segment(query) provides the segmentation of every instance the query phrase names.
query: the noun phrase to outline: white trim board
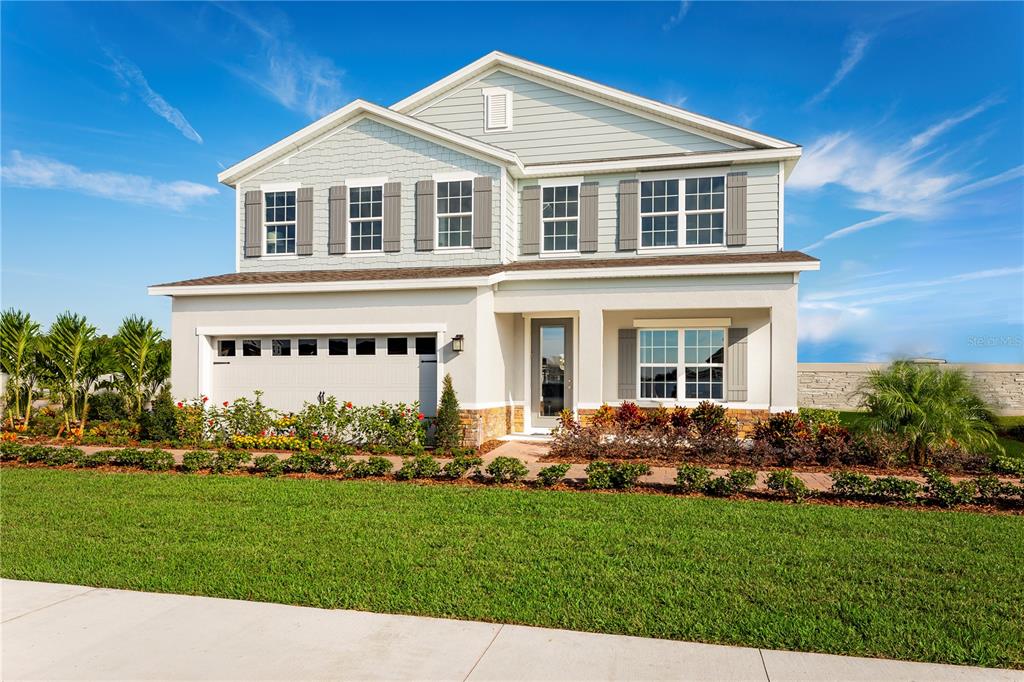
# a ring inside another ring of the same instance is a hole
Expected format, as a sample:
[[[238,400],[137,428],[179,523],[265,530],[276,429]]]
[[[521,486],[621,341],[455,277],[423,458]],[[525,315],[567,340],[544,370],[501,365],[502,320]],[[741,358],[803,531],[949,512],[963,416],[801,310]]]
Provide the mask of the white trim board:
[[[435,333],[444,332],[448,329],[446,323],[436,323],[430,324],[417,323],[413,324],[370,324],[348,325],[266,325],[244,326],[234,325],[197,327],[194,332],[198,336],[292,336],[298,334],[318,335],[343,334],[360,334]]]

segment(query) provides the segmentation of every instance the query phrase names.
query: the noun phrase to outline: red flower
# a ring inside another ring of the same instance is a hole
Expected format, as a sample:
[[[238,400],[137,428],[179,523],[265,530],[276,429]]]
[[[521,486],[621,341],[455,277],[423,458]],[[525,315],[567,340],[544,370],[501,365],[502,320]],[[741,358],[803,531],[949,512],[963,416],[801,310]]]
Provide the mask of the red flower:
[[[346,408],[351,408],[353,407],[353,403],[351,402],[347,402],[345,405]]]
[[[214,419],[213,421],[212,419],[208,421],[209,425],[212,426],[214,425]]]
[[[205,403],[210,399],[206,396],[203,396],[202,398],[202,402]]]
[[[177,404],[177,408],[183,408],[183,404],[182,402],[178,402]]]
[[[229,403],[228,401],[224,401],[223,404],[224,407],[228,407]]]
[[[266,430],[262,430],[264,431],[261,431],[261,436],[263,436],[265,437],[267,433]]]
[[[418,419],[421,420],[425,419],[425,415],[423,413],[419,413],[418,415]]]

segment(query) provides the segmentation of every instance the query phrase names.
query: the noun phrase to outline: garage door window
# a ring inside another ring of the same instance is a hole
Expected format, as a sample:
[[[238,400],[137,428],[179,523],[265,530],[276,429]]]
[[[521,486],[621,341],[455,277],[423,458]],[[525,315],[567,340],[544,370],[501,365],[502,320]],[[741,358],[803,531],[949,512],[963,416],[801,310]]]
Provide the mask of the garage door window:
[[[417,355],[432,355],[436,354],[436,337],[417,337],[415,340],[415,349]]]
[[[261,342],[257,339],[242,340],[243,357],[257,357],[261,356]]]
[[[405,337],[389,337],[387,340],[387,351],[388,355],[408,355],[408,339]]]
[[[333,338],[328,340],[328,345],[329,355],[335,356],[348,354],[348,338]]]
[[[316,339],[298,339],[298,356],[317,356],[317,343]]]
[[[373,338],[356,338],[356,355],[376,355],[375,339]]]
[[[234,357],[236,353],[236,344],[235,340],[220,340],[218,348],[218,356],[223,357]]]
[[[274,339],[272,342],[272,356],[291,356],[291,339]]]

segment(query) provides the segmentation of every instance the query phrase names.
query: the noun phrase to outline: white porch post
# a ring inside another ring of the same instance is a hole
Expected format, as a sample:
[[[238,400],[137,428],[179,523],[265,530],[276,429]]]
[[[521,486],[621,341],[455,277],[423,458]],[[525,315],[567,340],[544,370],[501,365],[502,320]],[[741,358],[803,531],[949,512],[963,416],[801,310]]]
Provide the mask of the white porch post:
[[[598,305],[581,307],[579,311],[577,354],[575,375],[577,408],[594,409],[602,403],[604,358],[603,339],[603,311]]]
[[[797,391],[797,310],[796,291],[795,286],[791,293],[786,294],[781,302],[773,305],[770,312],[771,350],[771,368],[770,409],[774,412],[792,410],[796,410],[798,406]]]

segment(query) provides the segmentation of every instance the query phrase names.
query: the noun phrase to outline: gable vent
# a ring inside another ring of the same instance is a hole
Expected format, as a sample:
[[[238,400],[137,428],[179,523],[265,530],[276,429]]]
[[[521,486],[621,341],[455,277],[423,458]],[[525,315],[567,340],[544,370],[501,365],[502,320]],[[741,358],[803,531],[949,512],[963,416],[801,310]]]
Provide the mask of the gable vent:
[[[485,130],[489,131],[496,130],[507,130],[512,128],[512,92],[502,88],[488,88],[483,90],[485,114]]]

